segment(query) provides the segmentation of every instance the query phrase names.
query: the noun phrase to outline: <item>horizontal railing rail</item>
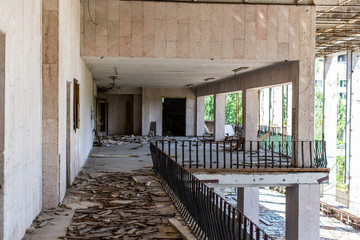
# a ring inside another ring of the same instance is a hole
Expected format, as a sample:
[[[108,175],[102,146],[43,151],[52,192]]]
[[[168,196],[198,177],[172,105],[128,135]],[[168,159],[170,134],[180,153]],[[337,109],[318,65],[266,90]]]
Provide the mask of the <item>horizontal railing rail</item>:
[[[327,168],[326,143],[323,141],[280,141],[276,142],[258,141],[243,141],[239,140],[217,141],[198,139],[181,140],[173,139],[157,139],[154,144],[170,156],[183,167],[187,168],[218,169],[261,168]]]
[[[153,143],[150,144],[154,170],[165,189],[171,197],[182,214],[199,238],[199,239],[220,240],[241,240],[250,239],[263,240],[272,239],[267,234],[241,212],[228,203],[211,189],[201,182],[194,176]]]

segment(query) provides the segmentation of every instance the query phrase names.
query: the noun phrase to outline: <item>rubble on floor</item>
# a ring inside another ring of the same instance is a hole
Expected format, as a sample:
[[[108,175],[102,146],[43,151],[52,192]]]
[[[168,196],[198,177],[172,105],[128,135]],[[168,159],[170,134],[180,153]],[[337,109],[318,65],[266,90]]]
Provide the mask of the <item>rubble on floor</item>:
[[[180,234],[172,228],[169,222],[169,218],[179,217],[178,213],[170,199],[156,180],[150,169],[145,170],[139,170],[133,173],[97,172],[90,172],[82,171],[77,178],[72,187],[68,188],[68,194],[80,197],[82,201],[88,201],[96,203],[92,207],[76,209],[70,226],[64,239],[153,239],[182,239]]]

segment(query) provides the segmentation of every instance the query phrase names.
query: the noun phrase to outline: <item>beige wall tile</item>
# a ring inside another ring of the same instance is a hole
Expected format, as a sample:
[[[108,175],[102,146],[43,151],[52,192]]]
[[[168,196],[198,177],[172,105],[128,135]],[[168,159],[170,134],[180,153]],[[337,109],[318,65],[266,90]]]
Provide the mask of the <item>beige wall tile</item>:
[[[254,5],[245,5],[245,21],[248,22],[255,22],[256,20],[256,6]]]
[[[176,20],[177,22],[178,18],[178,3],[174,2],[166,2],[166,19],[169,20]]]
[[[147,21],[154,21],[155,19],[155,3],[153,2],[143,2],[143,18],[144,22]]]
[[[289,8],[285,6],[283,6],[278,8],[278,43],[288,43],[288,38],[289,32],[288,34],[289,20]]]
[[[155,39],[153,38],[145,38],[144,36],[143,41],[143,45],[142,43],[143,50],[143,54],[141,54],[145,57],[155,57]]]
[[[131,56],[131,38],[129,37],[120,37],[120,56]]]
[[[155,20],[144,20],[143,23],[143,37],[146,37],[151,38],[155,37]]]
[[[275,14],[270,14],[272,13],[276,13],[278,10],[278,6],[274,5],[268,7],[267,24],[267,50],[266,48],[267,59],[277,59],[278,37],[278,16]]]
[[[210,58],[211,56],[211,20],[201,20],[200,25],[200,39],[201,44],[200,49],[200,57],[203,58]]]
[[[177,42],[175,41],[166,41],[166,49],[165,56],[168,58],[176,58],[177,56]]]
[[[157,2],[155,5],[155,19],[160,20],[164,20],[166,17],[166,2]]]
[[[211,52],[211,57],[215,59],[222,59],[223,57],[223,42],[219,42],[213,41],[211,43],[211,49],[212,47]]]
[[[245,6],[243,5],[235,5],[233,10],[234,18],[233,23],[234,21],[234,39],[245,39]]]
[[[107,55],[110,56],[117,56],[119,52],[119,21],[108,21],[108,25],[107,48]]]
[[[175,19],[168,19],[170,20],[166,20],[166,40],[171,41],[177,41],[178,37],[178,21]]]
[[[156,39],[155,37],[155,57],[163,57],[165,56],[166,42],[164,39]]]
[[[108,0],[108,21],[119,21],[120,14],[119,7],[119,1],[117,0]]]
[[[265,40],[256,40],[256,59],[266,59],[267,53],[267,41]]]
[[[245,40],[239,40],[235,39],[234,42],[234,58],[238,59],[242,59],[245,58]]]
[[[101,0],[96,0],[95,19],[97,25],[96,26],[96,35],[99,36],[106,36],[107,34],[107,30],[108,12],[108,3],[106,0],[105,2]]]
[[[96,39],[96,56],[106,56],[107,54],[107,36],[98,36],[97,34]]]
[[[267,38],[267,10],[268,6],[266,5],[259,5],[257,6],[256,7],[256,36],[257,40],[266,40]]]
[[[291,7],[289,10],[289,60],[298,60],[299,58],[299,40],[300,42],[299,33],[299,27],[300,29],[299,20],[299,12],[297,7]]]
[[[200,19],[202,20],[206,20],[210,21],[211,19],[211,4],[201,4],[200,9],[201,9],[200,12]]]
[[[178,57],[183,58],[188,57],[189,53],[189,21],[187,20],[183,21],[180,21],[178,24],[178,48],[177,46],[178,53]]]
[[[186,3],[179,2],[178,5],[178,21],[182,21],[190,19],[189,18],[190,8],[190,4]]]
[[[246,22],[245,27],[245,58],[250,59],[254,59],[256,56],[256,23],[254,22]]]
[[[211,10],[212,17],[211,24],[211,33],[212,31],[211,40],[214,41],[221,42],[222,40],[222,5],[219,5],[213,4]]]
[[[139,1],[131,1],[131,21],[136,22],[142,22],[143,20],[143,2]]]
[[[289,44],[287,43],[278,43],[278,60],[286,60],[288,59],[289,49]]]

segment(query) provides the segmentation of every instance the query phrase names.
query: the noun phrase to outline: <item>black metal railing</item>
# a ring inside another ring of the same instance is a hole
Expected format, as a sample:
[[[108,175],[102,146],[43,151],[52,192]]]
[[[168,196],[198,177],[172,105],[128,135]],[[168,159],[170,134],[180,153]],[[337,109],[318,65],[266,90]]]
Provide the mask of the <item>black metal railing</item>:
[[[164,140],[159,139],[155,141],[155,145],[170,156],[183,167],[188,168],[219,169],[260,168],[326,168],[327,164],[326,149],[325,141],[297,141],[285,142],[245,141],[237,140],[221,141],[203,140],[199,139],[181,140],[172,139]]]
[[[201,182],[193,175],[180,165],[173,160],[163,151],[152,142],[150,146],[152,156],[154,169],[162,184],[175,203],[178,208],[194,231],[199,237],[199,239],[222,240],[271,239],[267,234],[241,212],[232,206],[211,189]]]

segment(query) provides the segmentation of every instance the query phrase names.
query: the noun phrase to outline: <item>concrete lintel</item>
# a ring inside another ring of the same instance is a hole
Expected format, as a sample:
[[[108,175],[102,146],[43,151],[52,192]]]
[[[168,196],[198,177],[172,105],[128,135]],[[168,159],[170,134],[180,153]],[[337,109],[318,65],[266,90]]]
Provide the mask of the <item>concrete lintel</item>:
[[[203,180],[218,180],[218,183],[212,183],[211,186],[222,187],[232,187],[251,186],[255,187],[276,186],[290,186],[298,184],[313,184],[328,183],[328,172],[304,172],[302,173],[243,173],[214,174],[198,173],[193,173],[198,179]]]

